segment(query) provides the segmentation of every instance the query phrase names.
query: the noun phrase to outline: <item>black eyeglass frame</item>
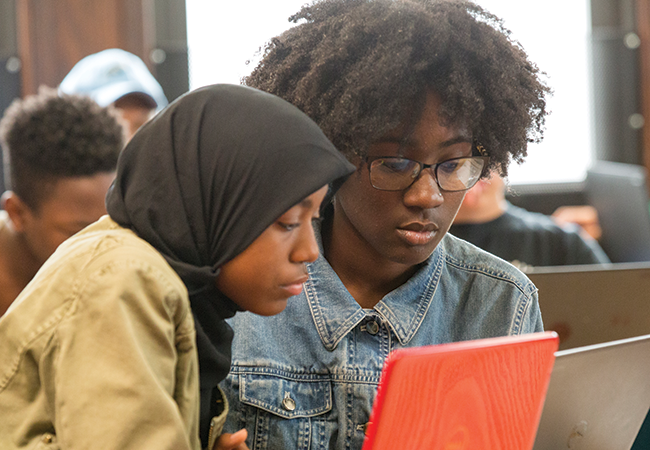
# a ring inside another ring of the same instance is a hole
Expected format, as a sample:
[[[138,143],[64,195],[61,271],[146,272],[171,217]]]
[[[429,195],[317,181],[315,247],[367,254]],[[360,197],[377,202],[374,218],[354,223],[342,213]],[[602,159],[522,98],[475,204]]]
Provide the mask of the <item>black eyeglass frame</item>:
[[[438,163],[430,164],[426,164],[419,161],[397,156],[381,156],[365,157],[364,160],[368,167],[369,182],[374,189],[385,191],[399,191],[408,189],[417,181],[423,170],[433,167],[434,178],[439,189],[446,192],[460,192],[470,189],[480,180],[488,166],[490,157],[481,145],[476,143],[476,148],[482,154],[466,157],[452,158]],[[379,188],[373,184],[372,175],[372,162],[379,159],[397,159],[410,161],[418,164],[419,170],[408,185],[402,188],[396,189],[391,189]],[[462,189],[452,190],[443,188],[440,184],[438,174],[438,168],[442,165],[451,161],[464,160],[479,160],[483,161],[483,166],[480,174],[472,185]]]

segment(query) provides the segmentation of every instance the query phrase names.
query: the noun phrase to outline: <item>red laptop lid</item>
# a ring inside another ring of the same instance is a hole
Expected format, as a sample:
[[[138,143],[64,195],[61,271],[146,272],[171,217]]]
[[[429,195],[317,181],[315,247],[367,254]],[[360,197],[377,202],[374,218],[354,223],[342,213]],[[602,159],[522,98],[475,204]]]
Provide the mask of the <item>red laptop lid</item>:
[[[385,362],[369,424],[363,450],[427,449],[436,450],[530,450],[533,445],[554,361],[554,353],[558,347],[558,337],[553,331],[520,336],[495,338],[397,350],[391,353]]]

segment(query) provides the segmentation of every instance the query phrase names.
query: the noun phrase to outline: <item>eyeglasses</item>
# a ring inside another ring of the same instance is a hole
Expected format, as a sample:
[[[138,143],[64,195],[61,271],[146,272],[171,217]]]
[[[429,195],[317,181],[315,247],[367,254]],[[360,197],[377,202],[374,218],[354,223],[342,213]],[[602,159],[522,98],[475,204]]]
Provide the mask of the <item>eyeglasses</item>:
[[[440,189],[449,192],[463,191],[471,188],[477,183],[489,161],[489,157],[481,146],[483,156],[475,156],[451,159],[435,164],[425,164],[421,162],[401,157],[369,157],[365,159],[368,165],[371,185],[376,189],[387,191],[397,191],[407,189],[416,181],[423,170],[431,168],[434,174],[436,182]]]

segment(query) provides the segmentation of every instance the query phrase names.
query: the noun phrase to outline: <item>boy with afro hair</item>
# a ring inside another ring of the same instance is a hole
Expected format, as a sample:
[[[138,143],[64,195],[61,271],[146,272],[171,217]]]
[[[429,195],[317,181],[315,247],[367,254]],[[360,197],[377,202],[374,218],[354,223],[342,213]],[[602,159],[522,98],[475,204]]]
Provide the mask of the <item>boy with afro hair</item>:
[[[75,95],[58,95],[56,90],[43,88],[38,94],[14,101],[6,111],[0,123],[0,137],[4,158],[6,190],[2,197],[4,211],[0,211],[0,317],[47,259],[62,242],[106,213],[104,198],[114,177],[118,156],[123,146],[124,132],[115,115],[106,108],[102,108],[89,98]]]
[[[461,0],[325,0],[312,3],[290,19],[299,24],[270,42],[259,65],[243,82],[291,101],[315,120],[341,152],[358,168],[323,212],[318,234],[323,256],[307,267],[310,277],[302,293],[289,301],[285,312],[270,318],[239,314],[230,322],[235,330],[231,373],[223,386],[231,407],[226,431],[248,428],[248,446],[253,449],[361,448],[385,357],[398,348],[543,331],[536,287],[515,267],[447,233],[467,190],[493,170],[505,175],[510,162],[524,159],[528,143],[542,139],[548,89],[538,70],[499,19],[473,3]]]

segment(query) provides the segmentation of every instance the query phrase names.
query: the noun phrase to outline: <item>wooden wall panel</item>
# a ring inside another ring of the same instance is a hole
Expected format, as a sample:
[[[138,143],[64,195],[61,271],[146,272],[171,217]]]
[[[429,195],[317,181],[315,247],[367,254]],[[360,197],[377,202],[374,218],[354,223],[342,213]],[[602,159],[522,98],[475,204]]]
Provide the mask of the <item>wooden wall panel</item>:
[[[28,95],[36,92],[39,85],[57,86],[75,63],[85,56],[108,48],[119,47],[138,55],[144,60],[153,39],[152,35],[155,31],[152,26],[146,25],[153,22],[149,0],[17,0],[18,44],[19,53],[23,63],[22,79],[23,85],[23,95]]]

